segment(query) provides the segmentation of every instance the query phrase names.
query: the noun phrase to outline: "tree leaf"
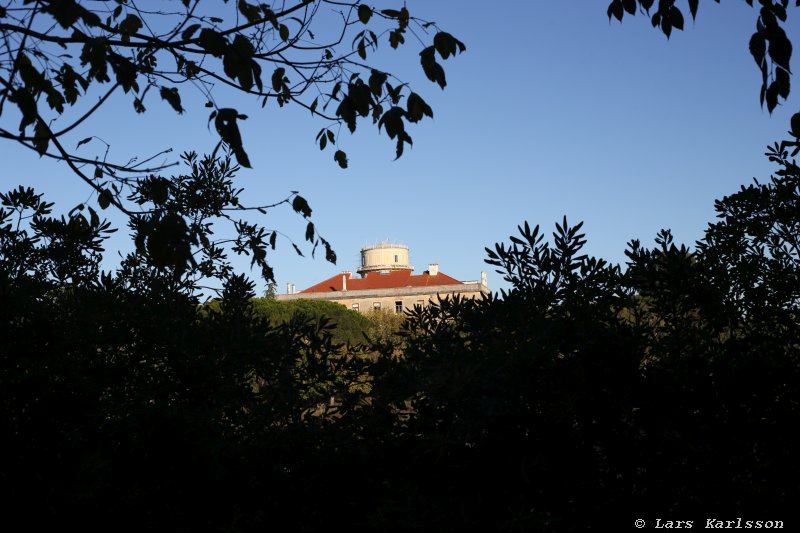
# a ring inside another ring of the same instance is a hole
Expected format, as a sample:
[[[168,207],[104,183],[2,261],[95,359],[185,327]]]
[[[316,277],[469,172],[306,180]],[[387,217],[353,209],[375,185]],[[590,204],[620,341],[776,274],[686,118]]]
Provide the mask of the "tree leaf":
[[[783,29],[779,27],[769,33],[768,39],[769,41],[768,53],[773,62],[782,67],[790,73],[789,65],[792,52],[792,46]]]
[[[773,84],[777,85],[777,91],[778,95],[787,100],[790,92],[790,76],[787,71],[780,67],[775,67],[775,78]]]
[[[353,104],[352,99],[348,97],[344,98],[337,108],[336,115],[343,119],[347,125],[350,132],[353,133],[356,129],[356,109]]]
[[[404,131],[404,125],[402,120],[406,113],[403,109],[397,106],[394,106],[385,113],[383,115],[378,122],[378,126],[379,130],[383,127],[390,139],[394,139],[400,132]]]
[[[790,134],[796,137],[800,137],[800,113],[795,113],[791,118],[790,125],[791,123],[791,129]]]
[[[396,151],[396,156],[395,160],[399,159],[403,155],[404,151],[404,144],[407,143],[413,145],[412,139],[405,130],[401,130],[403,131],[398,132],[397,138]]]
[[[60,114],[64,112],[64,105],[65,100],[63,95],[58,91],[54,88],[51,81],[46,79],[45,82],[45,91],[47,95],[47,101],[50,108],[56,110]]]
[[[328,242],[323,239],[322,241],[326,251],[326,260],[332,264],[336,264],[337,257],[336,254]]]
[[[121,34],[121,40],[124,42],[129,42],[131,36],[137,33],[143,26],[142,22],[139,17],[133,14],[128,14],[126,18],[119,24],[119,30]]]
[[[656,11],[653,15],[651,19],[651,23],[654,28],[660,25],[661,21],[661,13],[660,11]]]
[[[98,204],[101,209],[105,210],[110,206],[112,197],[110,193],[105,189],[99,193],[98,198]]]
[[[672,6],[669,11],[669,19],[671,26],[680,30],[684,30],[684,18],[679,8]]]
[[[446,85],[445,73],[441,65],[436,62],[434,54],[435,48],[431,46],[424,49],[420,52],[420,59],[423,70],[429,80],[438,83],[441,88],[444,89]]]
[[[439,53],[443,59],[447,59],[452,55],[456,55],[456,46],[454,37],[446,32],[439,32],[434,36],[433,43],[434,47]]]
[[[250,4],[244,0],[239,0],[238,5],[238,9],[245,17],[250,23],[256,22],[261,19],[261,11],[258,6]]]
[[[41,7],[41,11],[52,15],[55,20],[65,29],[72,27],[78,20],[85,8],[77,4],[75,0],[62,0],[57,2],[53,2],[46,4]]]
[[[126,93],[133,89],[138,92],[138,84],[136,83],[137,75],[137,67],[131,61],[124,57],[113,52],[107,53],[107,62],[111,65],[116,77],[117,82],[121,85]]]
[[[360,4],[358,8],[358,15],[359,19],[363,24],[367,24],[371,18],[373,13],[371,8],[364,4]]]
[[[231,149],[240,165],[247,168],[251,168],[249,158],[243,147],[242,138],[237,123],[237,119],[246,117],[243,115],[239,115],[235,109],[229,108],[218,109],[215,119],[215,127],[221,138]]]
[[[392,30],[389,35],[389,39],[390,45],[393,49],[397,49],[399,45],[404,43],[405,41],[401,31],[396,30]]]
[[[371,91],[376,97],[380,97],[382,94],[382,88],[388,77],[386,73],[378,71],[373,69],[370,74],[368,85]]]
[[[768,111],[770,114],[774,110],[777,105],[778,101],[778,86],[774,82],[769,85],[766,91],[765,95],[765,99],[767,104]]]
[[[357,113],[363,117],[368,116],[370,107],[373,102],[372,94],[368,87],[361,79],[357,79],[354,83],[350,83],[348,87],[348,93],[347,97],[351,102]]]
[[[293,200],[292,207],[296,212],[301,213],[304,218],[307,218],[311,216],[312,211],[307,201],[300,195],[296,195]]]
[[[56,80],[60,82],[63,90],[66,101],[71,104],[75,104],[79,95],[78,84],[80,84],[85,90],[88,86],[88,82],[75,72],[69,64],[64,63],[61,68],[58,75],[56,76]]]
[[[283,67],[279,67],[274,70],[271,79],[273,91],[274,90],[279,92],[284,84],[284,78],[285,70]]]
[[[334,160],[339,164],[340,168],[345,169],[348,167],[348,162],[347,157],[345,152],[341,150],[337,150],[334,155]]]
[[[373,108],[372,113],[373,124],[377,124],[379,120],[383,113],[383,108],[380,104],[376,104]]]
[[[698,11],[699,0],[688,0],[688,2],[692,19],[696,19],[697,9]]]
[[[160,87],[160,94],[161,98],[167,101],[171,106],[178,114],[182,114],[185,110],[182,108],[180,95],[177,88]]]
[[[210,28],[205,28],[201,30],[198,43],[204,50],[216,57],[222,57],[228,45],[227,40],[217,31]]]
[[[36,120],[38,111],[36,102],[30,92],[24,88],[19,88],[13,92],[9,98],[10,101],[16,103],[20,110],[22,117],[20,123],[19,129],[22,134],[28,125],[33,124]]]
[[[169,181],[163,178],[152,178],[149,182],[149,196],[153,203],[157,205],[163,205],[168,200],[169,194]]]
[[[667,16],[661,18],[661,27],[662,31],[669,40],[672,30],[672,23],[668,12]]]
[[[189,40],[194,34],[201,26],[200,24],[193,24],[189,26],[183,31],[181,35],[183,40]]]
[[[612,16],[619,21],[621,21],[624,15],[624,8],[621,0],[613,0],[609,5],[607,9],[607,14],[610,22]]]
[[[785,22],[787,18],[787,14],[786,11],[785,6],[777,2],[772,4],[772,10],[776,17],[782,21]],[[800,6],[800,3],[797,3],[796,6]]]
[[[766,52],[766,38],[762,32],[756,32],[751,37],[749,44],[749,50],[759,68],[764,60]]]
[[[622,0],[622,4],[625,11],[629,13],[631,15],[635,15],[636,11],[636,0]]]
[[[34,135],[33,144],[37,152],[40,156],[44,155],[47,151],[50,139],[50,130],[41,120],[37,120],[34,130]]]
[[[409,122],[415,123],[422,119],[424,115],[433,118],[433,112],[430,106],[415,92],[411,92],[407,100],[407,114],[406,116]]]

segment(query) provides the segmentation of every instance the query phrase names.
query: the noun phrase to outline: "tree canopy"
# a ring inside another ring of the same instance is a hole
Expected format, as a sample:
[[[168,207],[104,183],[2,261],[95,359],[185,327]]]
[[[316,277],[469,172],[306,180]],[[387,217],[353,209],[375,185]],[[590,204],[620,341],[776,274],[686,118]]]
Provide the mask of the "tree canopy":
[[[555,531],[618,530],[672,516],[701,524],[708,518],[759,520],[790,530],[800,492],[800,449],[795,433],[800,407],[800,170],[794,158],[800,149],[800,114],[792,118],[792,138],[769,147],[766,156],[776,167],[774,174],[715,202],[716,218],[693,247],[675,242],[670,230],[659,231],[652,246],[631,240],[622,266],[586,254],[584,226],[562,218],[551,233],[525,221],[507,241],[486,249],[487,261],[509,282],[510,289],[478,299],[444,299],[409,312],[399,327],[379,315],[371,347],[338,343],[324,302],[296,303],[305,313],[288,314],[279,301],[254,299],[254,284],[232,270],[222,247],[250,255],[269,278],[265,257],[278,233],[229,216],[241,201],[231,178],[247,153],[232,135],[238,113],[219,132],[230,153],[206,156],[184,153],[185,175],[104,178],[122,170],[57,152],[68,164],[100,167],[98,204],[107,206],[123,197],[111,184],[127,188],[126,206],[146,206],[130,215],[136,248],[115,272],[102,272],[103,243],[113,229],[92,206],[78,206],[67,216],[53,216],[54,203],[25,186],[0,195],[0,425],[7,460],[0,462],[0,492],[8,522],[33,529],[58,528],[193,531],[335,530],[428,531]],[[146,43],[155,55],[189,52],[158,48],[164,35],[214,61],[233,63],[227,82],[260,94],[254,63],[237,62],[235,38],[192,10],[199,2],[181,2],[176,12],[190,21],[164,33],[150,30],[131,2],[110,3],[102,18],[73,1],[3,4],[0,21],[15,56],[28,49],[28,39],[55,44],[35,21],[48,20],[55,39],[84,39],[61,44],[89,50],[84,68],[91,71],[95,57],[117,76],[127,43]],[[344,30],[381,18],[395,25],[387,35],[398,47],[414,21],[401,10],[380,13],[356,3],[300,2],[278,13],[240,1],[241,31],[259,31],[248,15],[265,19],[262,42],[286,48],[303,25],[302,10],[324,5],[344,6]],[[37,111],[15,139],[35,149],[48,139],[46,151],[61,141],[40,114],[50,87],[67,98],[52,72],[37,66],[39,77],[15,60],[0,67],[10,77],[1,101],[16,105],[23,120],[29,96]],[[143,106],[146,87],[156,87],[170,106],[180,101],[165,72],[138,71],[129,91]],[[420,58],[430,78],[445,83],[428,56],[448,57],[461,47],[441,34]],[[202,276],[224,280],[218,302],[200,306],[195,293]],[[355,77],[330,97],[338,109],[361,105]],[[211,241],[209,224],[218,218],[235,223],[238,236],[225,243]],[[312,209],[294,192],[283,201],[306,219]],[[374,38],[362,34],[344,64],[367,52]],[[334,254],[309,221],[306,239]],[[339,307],[353,330],[365,326],[364,317]],[[673,2],[658,3],[673,18]],[[408,141],[393,129],[400,148]],[[336,119],[348,126],[349,111]],[[353,120],[367,118],[356,108]]]
[[[759,0],[760,7],[755,24],[756,28],[749,41],[749,50],[758,68],[762,80],[759,99],[762,106],[766,103],[770,114],[779,103],[779,98],[786,100],[790,93],[790,88],[792,44],[781,24],[787,22],[790,0]],[[683,31],[686,17],[678,4],[675,0],[659,0],[656,5],[655,0],[612,0],[608,6],[607,12],[609,19],[614,18],[621,22],[626,15],[635,16],[639,10],[648,15],[654,28],[659,28],[668,39],[674,29]],[[700,0],[687,0],[686,4],[692,19],[697,17]],[[744,0],[748,5],[754,6],[753,0]],[[800,6],[800,1],[795,0],[795,6]],[[721,0],[714,0],[718,5]]]
[[[199,0],[184,0],[147,7],[121,0],[88,6],[75,0],[43,0],[35,2],[8,2],[0,7],[0,138],[62,162],[95,191],[99,208],[114,206],[130,216],[139,252],[155,253],[155,263],[181,270],[196,263],[191,256],[200,246],[207,255],[218,253],[211,240],[213,220],[230,222],[239,236],[232,251],[251,253],[267,281],[273,278],[264,254],[280,234],[232,217],[235,213],[276,207],[246,200],[228,181],[198,179],[198,174],[231,177],[237,168],[224,160],[222,149],[230,153],[239,167],[251,166],[238,122],[249,118],[238,111],[227,90],[259,100],[266,111],[277,112],[278,107],[301,106],[320,121],[321,127],[315,137],[320,149],[333,149],[333,160],[343,169],[349,162],[341,138],[343,129],[353,133],[366,122],[386,134],[395,145],[395,156],[400,157],[412,139],[409,126],[433,115],[433,110],[411,86],[373,60],[378,47],[419,46],[419,63],[426,77],[443,89],[448,84],[441,62],[463,52],[466,45],[433,22],[413,16],[406,7],[379,10],[365,3],[322,0],[298,0],[273,6],[240,0],[223,3]],[[155,155],[139,155],[136,161],[116,161],[92,133],[92,118],[104,112],[106,101],[117,92],[126,95],[136,112],[145,114],[161,99],[176,113],[199,112],[184,105],[186,91],[198,91],[220,140],[207,161],[200,157],[183,157],[190,169],[192,194],[198,197],[191,206],[185,192],[186,176],[162,177],[162,173],[179,161],[155,165]],[[324,246],[327,259],[335,262],[335,253],[309,222],[305,237],[315,247]],[[305,199],[294,192],[284,202],[307,219],[312,212]]]
[[[51,205],[25,189],[0,196],[0,422],[10,458],[0,468],[2,495],[13,517],[35,526],[78,524],[93,530],[126,515],[130,529],[208,529],[254,531],[268,527],[462,531],[551,530],[569,532],[671,516],[699,522],[709,515],[792,521],[800,464],[794,429],[800,404],[800,248],[797,241],[800,170],[779,143],[769,155],[779,168],[772,178],[745,187],[716,203],[717,218],[694,247],[676,244],[668,230],[660,231],[653,246],[630,241],[623,267],[585,254],[583,225],[561,220],[551,234],[524,222],[517,234],[487,250],[487,261],[507,279],[512,289],[480,300],[446,299],[407,314],[399,344],[388,338],[362,348],[337,344],[332,321],[311,315],[336,304],[306,301],[304,314],[286,315],[277,301],[253,299],[253,285],[242,276],[228,276],[218,304],[198,308],[190,287],[173,284],[169,274],[132,261],[114,275],[98,271],[105,225],[48,216]],[[356,328],[366,319],[340,306]]]

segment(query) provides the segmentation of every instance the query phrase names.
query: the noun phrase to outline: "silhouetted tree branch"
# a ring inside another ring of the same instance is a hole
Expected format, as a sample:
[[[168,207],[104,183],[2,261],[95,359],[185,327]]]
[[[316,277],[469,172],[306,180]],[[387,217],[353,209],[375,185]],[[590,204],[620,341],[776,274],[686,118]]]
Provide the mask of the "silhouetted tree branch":
[[[40,0],[33,2],[6,2],[0,8],[0,140],[14,141],[44,157],[64,161],[78,178],[93,189],[101,209],[112,205],[130,217],[146,217],[164,222],[166,214],[161,206],[141,194],[141,184],[178,163],[167,160],[153,164],[110,160],[108,146],[103,157],[85,157],[76,152],[84,145],[92,149],[92,120],[98,117],[111,97],[121,92],[130,99],[136,113],[145,113],[155,94],[179,114],[187,112],[183,97],[188,85],[201,94],[220,139],[211,158],[224,157],[219,148],[233,155],[239,166],[251,167],[238,122],[247,118],[217,92],[220,86],[260,99],[263,107],[272,99],[280,107],[295,105],[306,109],[323,123],[316,137],[320,149],[334,148],[333,160],[343,169],[349,163],[338,134],[344,125],[352,134],[365,121],[384,131],[395,144],[396,157],[402,156],[405,145],[413,143],[407,126],[434,115],[432,108],[405,82],[369,60],[381,41],[395,50],[405,43],[406,34],[425,34],[430,42],[421,42],[421,66],[428,79],[445,88],[445,73],[437,58],[446,59],[466,50],[463,43],[433,23],[412,16],[406,8],[379,10],[362,2],[342,2],[327,0],[297,0],[272,7],[240,0],[223,4],[206,0],[182,0],[171,8],[146,9],[134,2],[87,3],[76,0]],[[328,260],[336,258],[325,239],[318,235],[312,225],[306,235],[314,246],[324,246]],[[246,209],[236,196],[236,204],[218,206],[220,213]],[[306,204],[293,207],[307,219],[311,211]],[[201,242],[175,233],[176,241]],[[170,234],[191,224],[172,224]],[[249,225],[239,224],[237,230],[255,231]],[[218,200],[207,194],[205,200],[214,203]],[[20,118],[16,128],[8,122]]]
[[[780,98],[786,100],[790,92],[790,85],[792,44],[781,24],[787,21],[790,0],[759,0],[760,7],[756,21],[756,30],[749,40],[749,50],[755,61],[761,76],[760,102],[762,106],[766,103],[769,113],[773,111],[778,104]],[[607,10],[609,20],[613,17],[621,22],[626,14],[633,16],[639,11],[649,16],[654,28],[659,28],[668,39],[671,35],[673,29],[683,30],[685,18],[676,0],[659,1],[651,0],[611,0]],[[699,0],[686,0],[692,20],[696,18],[699,6]],[[753,6],[753,0],[744,0],[748,5]],[[800,6],[800,2],[795,0],[795,6]],[[713,0],[719,4],[721,0]]]

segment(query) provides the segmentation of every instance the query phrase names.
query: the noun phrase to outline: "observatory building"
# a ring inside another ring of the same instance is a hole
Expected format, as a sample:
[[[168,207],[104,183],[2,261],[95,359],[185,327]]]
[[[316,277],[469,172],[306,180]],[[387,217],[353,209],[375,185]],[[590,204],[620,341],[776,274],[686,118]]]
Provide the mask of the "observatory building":
[[[417,276],[413,274],[414,268],[409,263],[409,247],[399,244],[381,243],[362,248],[360,266],[355,277],[350,271],[343,272],[296,293],[293,283],[288,285],[286,294],[275,296],[279,300],[311,299],[334,301],[356,311],[383,310],[399,313],[416,305],[424,306],[432,299],[456,296],[474,298],[490,292],[487,285],[485,272],[481,272],[480,281],[460,281],[439,271],[438,264],[429,264],[427,270]]]

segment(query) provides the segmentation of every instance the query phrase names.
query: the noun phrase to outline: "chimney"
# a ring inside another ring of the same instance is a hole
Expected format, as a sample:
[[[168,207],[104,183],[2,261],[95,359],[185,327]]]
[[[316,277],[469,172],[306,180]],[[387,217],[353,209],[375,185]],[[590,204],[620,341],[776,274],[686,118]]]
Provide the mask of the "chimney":
[[[292,289],[293,285],[291,283],[287,283],[287,295],[291,295],[292,293]]]
[[[428,265],[428,271],[429,275],[434,276],[438,274],[439,269],[439,265],[435,263],[433,263]]]
[[[488,286],[487,277],[487,273],[485,272],[481,272],[480,279],[481,284],[484,286]]]
[[[344,272],[342,275],[342,291],[347,291],[347,284],[348,272]]]

